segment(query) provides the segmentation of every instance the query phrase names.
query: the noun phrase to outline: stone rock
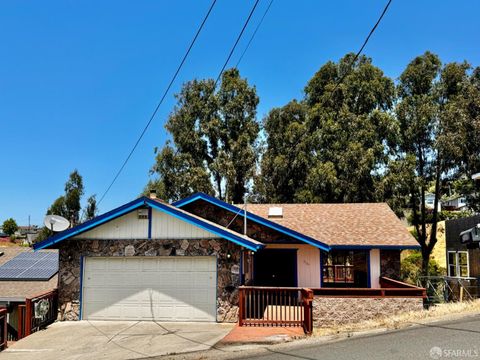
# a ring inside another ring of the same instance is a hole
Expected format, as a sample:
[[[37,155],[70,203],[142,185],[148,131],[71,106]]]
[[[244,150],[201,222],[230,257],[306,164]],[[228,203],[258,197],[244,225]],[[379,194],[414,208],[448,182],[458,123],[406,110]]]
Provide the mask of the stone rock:
[[[135,247],[132,245],[127,245],[126,247],[125,245],[124,251],[124,255],[127,256],[134,256],[135,254]]]
[[[313,318],[315,327],[326,327],[335,326],[339,324],[350,324],[405,312],[419,310],[423,309],[423,299],[419,298],[340,298],[315,296],[313,303]]]
[[[162,247],[162,249],[161,247],[158,253],[159,256],[170,256],[172,251],[172,248],[166,248]]]
[[[187,250],[189,246],[189,242],[188,240],[185,240],[181,241],[181,242],[180,246],[182,250]]]
[[[240,270],[240,266],[236,264],[235,264],[231,266],[231,273],[234,274],[239,274]]]
[[[144,254],[146,256],[156,256],[157,254],[157,250],[155,249],[149,249],[145,251]]]
[[[185,256],[185,250],[181,249],[177,249],[176,251],[176,255],[179,256]]]
[[[96,251],[97,250],[99,249],[99,242],[98,240],[94,240],[92,243],[92,250]]]

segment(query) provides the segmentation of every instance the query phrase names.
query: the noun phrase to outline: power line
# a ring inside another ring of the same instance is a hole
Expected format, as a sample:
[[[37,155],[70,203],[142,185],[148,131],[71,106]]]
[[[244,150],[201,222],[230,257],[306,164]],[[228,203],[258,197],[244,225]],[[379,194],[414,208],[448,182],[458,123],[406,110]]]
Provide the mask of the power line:
[[[389,0],[377,21],[369,33],[361,47],[356,54],[354,58],[349,67],[349,70],[343,74],[339,81],[336,84],[334,88],[331,93],[332,94],[333,94],[341,82],[343,82],[344,78],[348,75],[348,73],[351,68],[355,63],[359,56],[360,55],[367,44],[370,38],[380,23],[388,9],[392,1],[393,0]]]
[[[177,77],[186,60],[198,37],[215,5],[217,0],[213,0],[211,5],[196,33],[188,48],[171,80],[163,94],[160,100],[145,126],[141,133],[130,152],[123,163],[104,193],[103,194],[97,204],[99,206],[124,169],[137,147],[146,132],[156,115],[160,107]]]
[[[380,16],[374,26],[373,26],[361,47],[357,52],[355,56],[349,66],[347,71],[343,74],[339,80],[337,80],[333,89],[330,93],[330,100],[333,94],[338,87],[343,81],[348,74],[365,47],[378,26],[386,13],[392,1],[393,0],[389,0],[383,10]],[[293,145],[290,149],[291,150],[295,149],[306,134],[310,129],[306,128],[302,135],[298,137],[297,141]],[[293,151],[290,151],[288,155],[292,155]]]
[[[241,31],[238,36],[226,60],[215,82],[215,84],[213,88],[213,92],[214,91],[230,59],[240,40],[257,6],[260,0],[256,0],[249,14],[249,15],[244,24]]]
[[[248,25],[253,14],[260,0],[256,0],[243,26],[239,34],[236,39],[236,40],[227,57],[217,77],[211,92],[207,97],[206,100],[210,99],[210,97],[214,96],[216,88],[226,67],[234,52],[245,30]],[[184,139],[187,135],[186,134],[182,134],[182,135]],[[177,148],[176,153],[179,149]]]
[[[235,67],[238,68],[239,65],[243,58],[245,54],[249,48],[255,36],[262,24],[273,2],[273,0],[271,0],[268,5],[262,17],[254,31],[251,37],[244,50],[239,58]]]

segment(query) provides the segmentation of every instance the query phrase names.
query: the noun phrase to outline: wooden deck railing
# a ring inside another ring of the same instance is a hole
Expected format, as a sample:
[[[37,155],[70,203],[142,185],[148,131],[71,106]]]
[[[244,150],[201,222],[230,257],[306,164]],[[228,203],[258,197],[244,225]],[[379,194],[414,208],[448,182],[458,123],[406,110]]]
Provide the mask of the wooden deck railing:
[[[52,323],[56,320],[58,313],[58,294],[56,288],[55,290],[47,292],[31,298],[26,298],[25,307],[19,311],[19,329],[19,336],[24,337],[29,335],[43,328]]]
[[[416,297],[427,298],[426,289],[399,281],[384,277],[380,277],[380,288],[332,288],[326,287],[313,289],[314,295],[322,296],[339,297],[408,297]]]
[[[283,327],[287,326],[298,327],[302,327],[307,334],[311,333],[313,328],[312,309],[313,294],[312,290],[306,288],[280,287],[265,287],[241,286],[239,289],[239,326],[268,326]]]
[[[8,312],[6,308],[0,308],[0,350],[4,350],[7,346],[8,337],[7,334],[7,316]]]

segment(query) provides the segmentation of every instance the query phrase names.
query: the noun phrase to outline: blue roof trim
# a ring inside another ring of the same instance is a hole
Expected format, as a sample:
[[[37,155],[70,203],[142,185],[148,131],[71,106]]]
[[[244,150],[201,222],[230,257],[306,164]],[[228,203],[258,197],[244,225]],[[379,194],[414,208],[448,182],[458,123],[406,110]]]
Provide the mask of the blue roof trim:
[[[134,210],[144,205],[145,205],[145,198],[142,197],[137,199],[101,215],[96,217],[77,226],[59,233],[53,236],[33,245],[34,250],[43,249],[47,247],[71,237],[77,235],[93,228],[118,217]]]
[[[330,247],[326,244],[315,239],[283,226],[247,211],[247,219],[251,220],[299,240],[321,249],[325,251],[329,251]],[[188,204],[201,199],[211,203],[241,216],[244,216],[244,210],[208,195],[200,192],[192,195],[191,196],[173,203],[171,204],[180,208]]]
[[[256,251],[263,247],[263,244],[258,244],[224,230],[213,225],[173,208],[146,197],[142,197],[135,200],[88,221],[77,226],[57,234],[41,242],[34,244],[34,250],[40,250],[84,232],[107,222],[143,206],[146,205],[166,213],[194,225],[251,250]]]

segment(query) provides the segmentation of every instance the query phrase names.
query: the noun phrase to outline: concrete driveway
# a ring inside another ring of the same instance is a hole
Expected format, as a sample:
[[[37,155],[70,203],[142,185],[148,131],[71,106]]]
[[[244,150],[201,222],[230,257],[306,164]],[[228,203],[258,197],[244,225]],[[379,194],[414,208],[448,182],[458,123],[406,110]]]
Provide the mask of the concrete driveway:
[[[61,359],[139,359],[169,354],[191,352],[209,349],[230,332],[235,324],[201,323],[179,323],[104,321],[80,321],[78,322],[58,322],[53,324],[46,329],[35,333],[17,342],[4,351],[0,353],[0,360],[7,359],[17,360],[30,359],[40,360]]]

